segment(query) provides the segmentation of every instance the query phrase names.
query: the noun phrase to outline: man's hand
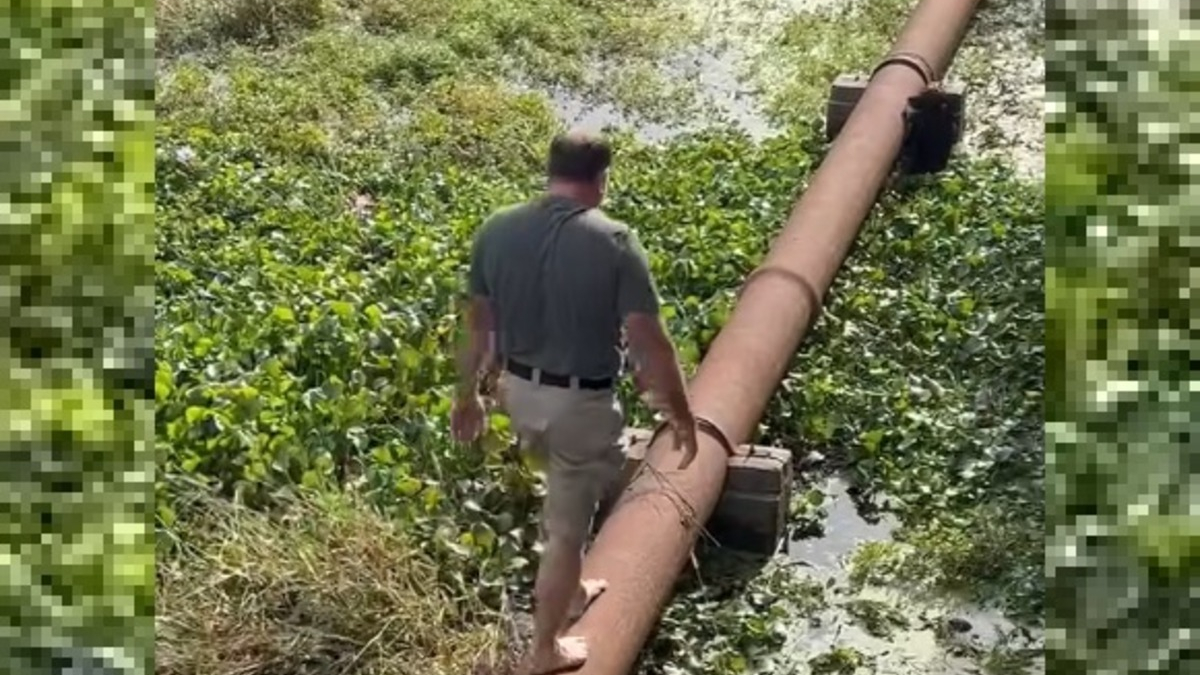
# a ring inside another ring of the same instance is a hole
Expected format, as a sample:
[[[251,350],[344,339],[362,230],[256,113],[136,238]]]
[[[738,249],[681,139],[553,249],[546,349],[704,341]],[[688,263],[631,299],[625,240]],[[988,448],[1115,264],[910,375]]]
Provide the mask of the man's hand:
[[[689,409],[672,413],[669,418],[669,422],[673,435],[675,451],[683,451],[683,456],[678,467],[679,471],[689,467],[694,460],[698,453],[697,424],[694,416]]]
[[[453,438],[460,443],[467,443],[477,440],[483,432],[485,424],[485,410],[482,398],[477,394],[470,394],[456,398],[451,411],[451,429]]]
[[[682,470],[687,468],[698,453],[697,426],[695,418],[687,404],[677,405],[674,411],[670,405],[641,379],[640,372],[635,372],[635,382],[640,396],[644,404],[651,409],[662,413],[666,416],[674,437],[674,449],[677,451],[684,450],[684,455],[678,468]]]

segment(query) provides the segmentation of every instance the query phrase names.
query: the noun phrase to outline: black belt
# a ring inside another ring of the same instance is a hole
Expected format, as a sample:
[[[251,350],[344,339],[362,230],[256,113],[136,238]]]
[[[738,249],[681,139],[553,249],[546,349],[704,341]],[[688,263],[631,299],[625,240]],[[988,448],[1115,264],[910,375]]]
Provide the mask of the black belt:
[[[542,384],[564,388],[572,388],[573,379],[580,389],[597,390],[611,389],[614,382],[613,378],[592,379],[586,378],[576,378],[572,376],[557,374],[541,371],[537,381]],[[505,370],[527,381],[534,381],[534,374],[535,368],[506,358],[505,363]]]

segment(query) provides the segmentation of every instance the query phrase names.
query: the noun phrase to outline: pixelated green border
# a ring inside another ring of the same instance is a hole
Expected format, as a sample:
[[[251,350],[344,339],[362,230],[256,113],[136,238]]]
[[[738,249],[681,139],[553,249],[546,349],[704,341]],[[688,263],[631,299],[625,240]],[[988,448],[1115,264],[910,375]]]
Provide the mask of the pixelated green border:
[[[1200,450],[1191,434],[1200,405],[1190,371],[1198,356],[1190,309],[1196,308],[1196,195],[1189,160],[1196,124],[1188,119],[1200,92],[1200,48],[1185,32],[1197,28],[1196,12],[1167,6],[1175,3],[1054,1],[1048,6],[1047,226],[1048,406],[1046,412],[1049,476],[1047,566],[1048,602],[1047,673],[1196,673],[1200,604],[1194,601],[1200,558],[1200,518],[1191,512],[1200,501],[1196,479]]]
[[[0,669],[9,673],[149,673],[153,671],[154,608],[153,505],[153,225],[154,221],[153,60],[153,2],[141,1],[42,0],[6,3],[0,14],[0,78],[5,90],[0,102],[0,305],[6,330],[0,337],[0,482],[0,557]]]

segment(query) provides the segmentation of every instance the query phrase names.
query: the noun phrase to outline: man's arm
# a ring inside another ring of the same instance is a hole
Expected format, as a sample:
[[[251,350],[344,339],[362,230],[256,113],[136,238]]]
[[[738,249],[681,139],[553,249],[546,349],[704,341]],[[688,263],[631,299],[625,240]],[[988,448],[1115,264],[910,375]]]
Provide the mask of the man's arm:
[[[466,312],[466,334],[459,352],[458,363],[459,379],[458,398],[463,399],[479,392],[479,378],[484,366],[489,364],[493,355],[493,336],[495,328],[494,314],[487,297],[472,294]]]
[[[651,392],[657,396],[666,408],[666,412],[678,421],[685,422],[692,418],[684,378],[678,363],[677,353],[661,319],[656,289],[646,256],[632,231],[621,247],[619,259],[618,308],[622,317],[632,354],[648,383]]]
[[[457,361],[459,378],[458,399],[477,394],[479,387],[479,378],[482,368],[490,362],[494,348],[495,316],[489,299],[490,291],[484,272],[483,258],[485,225],[473,242],[467,281],[469,297],[465,320],[465,335],[460,346]]]
[[[626,331],[634,358],[646,380],[649,389],[661,402],[670,416],[683,420],[691,416],[685,381],[678,363],[677,354],[659,316],[640,313],[634,313],[627,316],[625,322]]]

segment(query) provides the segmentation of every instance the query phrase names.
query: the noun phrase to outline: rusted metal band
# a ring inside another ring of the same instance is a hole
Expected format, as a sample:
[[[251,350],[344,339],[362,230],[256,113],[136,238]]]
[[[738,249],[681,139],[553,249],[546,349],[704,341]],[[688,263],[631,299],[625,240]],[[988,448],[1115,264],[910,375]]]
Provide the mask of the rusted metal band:
[[[700,415],[694,415],[698,430],[710,436],[720,444],[730,458],[738,455],[737,450],[722,429],[714,422]],[[670,420],[666,419],[659,423],[654,429],[646,445],[649,448],[662,432],[670,426]]]
[[[776,275],[793,282],[805,297],[812,309],[809,325],[815,322],[823,306],[820,296],[811,282],[800,274],[775,266],[764,266],[756,269],[749,274],[738,292],[739,301],[746,288],[758,278],[769,275]]]
[[[893,52],[883,59],[872,72],[871,76],[872,80],[878,72],[889,65],[905,65],[917,72],[922,78],[927,87],[932,85],[939,80],[937,74],[929,62],[920,54],[913,52]]]

